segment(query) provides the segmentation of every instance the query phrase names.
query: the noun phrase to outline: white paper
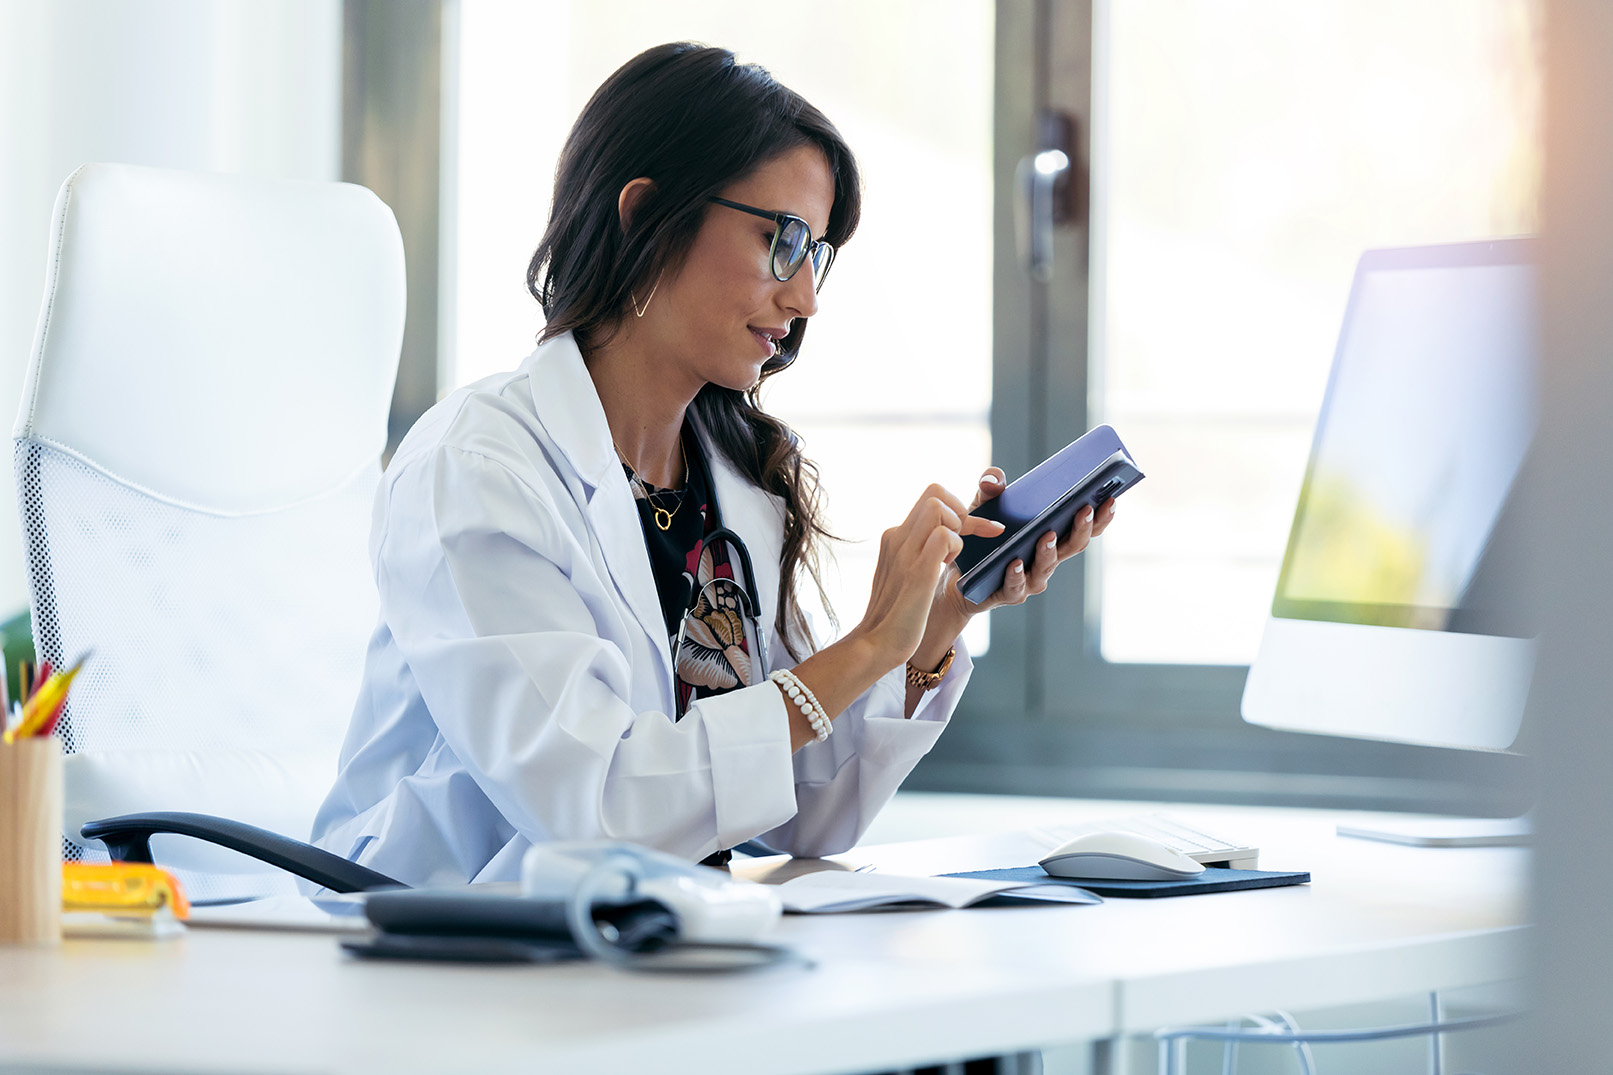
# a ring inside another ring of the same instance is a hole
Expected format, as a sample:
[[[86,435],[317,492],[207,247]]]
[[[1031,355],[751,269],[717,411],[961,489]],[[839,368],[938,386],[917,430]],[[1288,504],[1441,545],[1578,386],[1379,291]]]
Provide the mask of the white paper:
[[[786,911],[796,913],[833,913],[897,907],[962,908],[1007,890],[1023,887],[1025,883],[949,877],[912,877],[871,872],[819,871],[795,878],[777,886]]]
[[[318,902],[300,897],[273,897],[239,903],[208,906],[191,906],[189,924],[194,927],[204,927],[285,930],[300,932],[366,933],[372,927],[363,914],[362,896],[323,898]]]

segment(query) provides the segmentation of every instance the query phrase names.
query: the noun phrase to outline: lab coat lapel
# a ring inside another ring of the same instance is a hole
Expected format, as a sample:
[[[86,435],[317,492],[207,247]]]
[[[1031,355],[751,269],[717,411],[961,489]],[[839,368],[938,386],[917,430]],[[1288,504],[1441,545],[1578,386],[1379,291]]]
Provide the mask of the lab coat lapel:
[[[758,632],[763,650],[762,667],[766,672],[774,668],[768,642],[775,619],[779,592],[783,534],[783,507],[781,503],[738,473],[707,439],[702,438],[723,526],[739,535],[749,551],[758,591]]]
[[[540,346],[531,358],[530,378],[536,411],[543,426],[573,471],[566,483],[580,499],[609,574],[626,606],[651,638],[662,661],[664,702],[672,703],[672,670],[670,645],[636,505],[616,455],[603,409],[582,357],[569,332]]]
[[[587,514],[592,528],[600,544],[606,566],[619,591],[641,626],[651,637],[660,656],[664,675],[665,701],[671,704],[672,666],[670,644],[638,512],[631,491],[624,478],[620,481],[606,481],[596,491],[589,503]]]

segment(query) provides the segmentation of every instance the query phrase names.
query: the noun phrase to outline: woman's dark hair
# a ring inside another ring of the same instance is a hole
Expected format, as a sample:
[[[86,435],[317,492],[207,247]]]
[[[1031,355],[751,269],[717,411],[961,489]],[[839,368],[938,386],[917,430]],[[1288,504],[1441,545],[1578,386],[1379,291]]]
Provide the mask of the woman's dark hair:
[[[585,353],[609,341],[637,293],[648,293],[665,272],[677,273],[710,207],[707,199],[787,151],[810,144],[823,151],[834,179],[834,200],[824,238],[837,249],[852,236],[860,216],[860,181],[853,153],[825,115],[757,65],[737,63],[731,51],[684,42],[651,47],[622,66],[594,93],[571,130],[559,160],[549,223],[528,268],[527,283],[547,317],[540,341],[571,331]],[[774,357],[765,362],[758,385],[742,392],[707,383],[693,402],[692,420],[742,475],[785,502],[784,541],[776,628],[797,660],[794,640],[810,641],[798,598],[798,581],[804,572],[823,594],[817,559],[820,542],[832,536],[825,529],[816,467],[804,457],[794,431],[759,407],[759,385],[794,361],[805,337],[806,319],[796,318]],[[639,176],[652,179],[624,230],[618,215],[618,196],[625,185]]]

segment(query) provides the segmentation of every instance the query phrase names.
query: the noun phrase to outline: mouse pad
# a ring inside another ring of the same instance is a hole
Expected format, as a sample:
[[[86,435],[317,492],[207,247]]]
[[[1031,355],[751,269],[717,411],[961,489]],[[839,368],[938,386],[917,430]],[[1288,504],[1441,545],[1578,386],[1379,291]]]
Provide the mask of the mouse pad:
[[[1154,898],[1293,885],[1310,883],[1311,875],[1307,872],[1278,872],[1208,868],[1200,875],[1191,879],[1159,881],[1061,878],[1051,877],[1039,866],[948,874],[952,876],[992,880],[1032,882],[1074,886],[1103,897],[1130,898]]]

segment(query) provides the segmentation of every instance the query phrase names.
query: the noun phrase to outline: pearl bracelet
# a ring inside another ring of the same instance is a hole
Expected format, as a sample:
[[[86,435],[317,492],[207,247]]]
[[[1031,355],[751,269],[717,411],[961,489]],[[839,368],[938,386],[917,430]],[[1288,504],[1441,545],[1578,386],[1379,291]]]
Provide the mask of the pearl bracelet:
[[[776,683],[789,700],[795,703],[814,731],[817,741],[826,740],[832,731],[832,724],[826,712],[811,690],[791,670],[779,669],[769,674],[769,679]]]

